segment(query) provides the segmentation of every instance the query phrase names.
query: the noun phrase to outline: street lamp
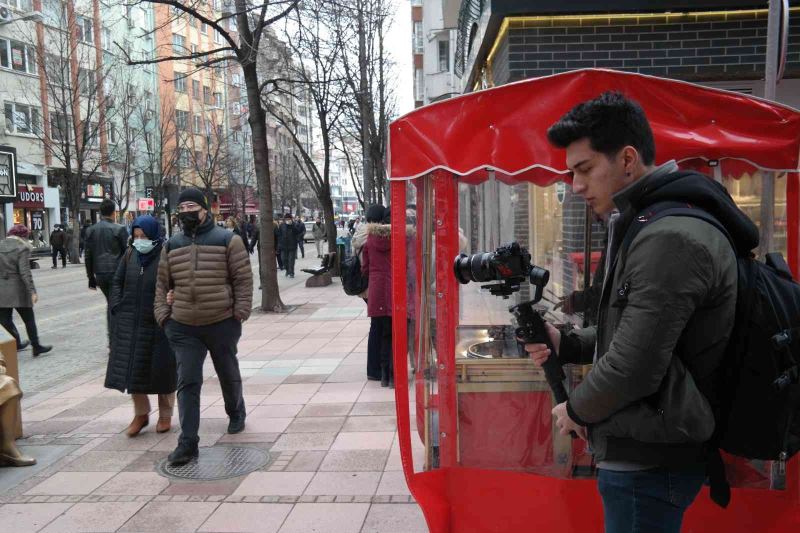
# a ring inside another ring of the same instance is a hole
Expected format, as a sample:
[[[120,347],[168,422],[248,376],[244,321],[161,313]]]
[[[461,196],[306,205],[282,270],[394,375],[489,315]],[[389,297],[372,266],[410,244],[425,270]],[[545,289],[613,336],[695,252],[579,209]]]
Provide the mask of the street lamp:
[[[0,7],[0,26],[2,26],[20,21],[26,21],[41,22],[43,19],[43,14],[39,11],[34,11],[26,13],[16,17],[11,10],[5,7]]]

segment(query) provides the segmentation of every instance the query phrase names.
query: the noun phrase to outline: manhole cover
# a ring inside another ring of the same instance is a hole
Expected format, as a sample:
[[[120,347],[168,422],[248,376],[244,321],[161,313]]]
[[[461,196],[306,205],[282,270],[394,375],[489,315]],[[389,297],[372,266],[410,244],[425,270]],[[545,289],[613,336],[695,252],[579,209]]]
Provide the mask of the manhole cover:
[[[231,478],[244,475],[263,467],[269,462],[269,454],[261,449],[249,447],[216,446],[212,447],[200,448],[199,458],[180,466],[170,466],[165,458],[158,466],[159,472],[165,475],[182,479],[203,480],[215,480]]]

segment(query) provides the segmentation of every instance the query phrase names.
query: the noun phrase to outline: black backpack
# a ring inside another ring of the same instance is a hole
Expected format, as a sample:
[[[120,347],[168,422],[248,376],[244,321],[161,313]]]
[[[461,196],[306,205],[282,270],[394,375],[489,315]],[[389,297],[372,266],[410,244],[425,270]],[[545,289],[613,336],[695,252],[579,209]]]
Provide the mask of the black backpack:
[[[367,290],[368,286],[368,278],[362,273],[360,261],[357,254],[354,254],[342,261],[340,266],[341,270],[341,280],[344,291],[347,295],[356,296]]]
[[[748,459],[774,460],[778,475],[785,474],[785,462],[800,450],[800,309],[800,285],[792,279],[791,271],[780,253],[766,254],[765,262],[758,261],[750,254],[743,256],[737,253],[738,273],[738,291],[734,327],[722,362],[718,368],[711,370],[711,379],[697,379],[698,386],[710,402],[715,413],[716,430],[708,444],[709,454],[708,470],[712,499],[724,508],[730,501],[730,491],[719,450]],[[659,202],[639,212],[627,230],[619,252],[622,258],[636,235],[649,224],[666,216],[686,216],[701,219],[716,227],[733,243],[728,232],[716,218],[702,209],[675,202]],[[695,376],[695,369],[687,365]]]

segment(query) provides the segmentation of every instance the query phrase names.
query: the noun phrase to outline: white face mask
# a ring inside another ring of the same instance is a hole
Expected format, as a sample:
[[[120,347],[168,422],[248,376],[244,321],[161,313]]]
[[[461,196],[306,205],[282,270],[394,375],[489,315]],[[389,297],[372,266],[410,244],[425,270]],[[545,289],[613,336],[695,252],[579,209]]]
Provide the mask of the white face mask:
[[[140,254],[146,254],[152,251],[155,245],[152,240],[146,239],[137,239],[132,242],[134,247]]]

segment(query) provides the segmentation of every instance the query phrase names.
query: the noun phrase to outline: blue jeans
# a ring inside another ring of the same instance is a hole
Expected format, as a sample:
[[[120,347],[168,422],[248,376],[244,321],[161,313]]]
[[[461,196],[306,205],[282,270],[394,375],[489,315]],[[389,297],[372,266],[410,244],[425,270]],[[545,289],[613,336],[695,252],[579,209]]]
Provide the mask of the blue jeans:
[[[600,469],[598,477],[598,488],[602,498],[605,518],[605,533],[679,533],[684,513],[697,496],[705,480],[705,473],[701,470],[676,471],[659,468],[651,470],[628,472],[620,472]]]

